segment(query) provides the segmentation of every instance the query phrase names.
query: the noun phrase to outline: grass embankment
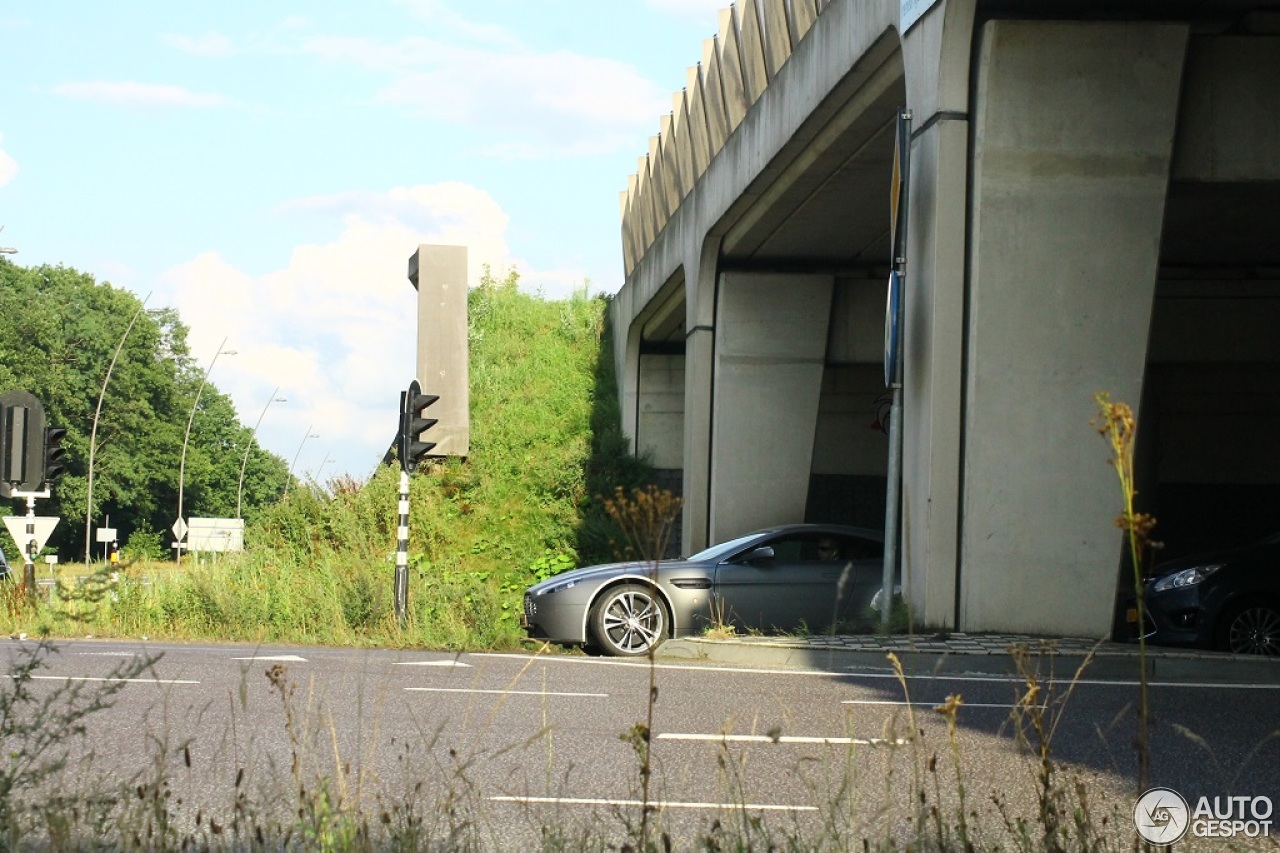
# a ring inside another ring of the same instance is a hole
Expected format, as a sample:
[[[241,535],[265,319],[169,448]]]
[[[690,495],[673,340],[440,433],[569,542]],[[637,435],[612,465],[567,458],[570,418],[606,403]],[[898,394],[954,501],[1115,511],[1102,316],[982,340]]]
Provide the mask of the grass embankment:
[[[402,628],[394,618],[392,585],[397,537],[398,467],[382,466],[364,483],[344,478],[293,490],[246,531],[247,551],[199,563],[187,556],[182,567],[127,560],[112,594],[90,605],[76,590],[63,588],[49,604],[29,607],[11,593],[8,607],[0,608],[0,631],[59,636],[108,636],[346,645],[387,643],[445,649],[507,649],[521,642],[518,615],[525,586],[577,563],[610,558],[615,533],[597,497],[644,481],[644,464],[629,458],[618,425],[617,397],[605,324],[606,300],[580,295],[552,302],[518,292],[514,273],[501,282],[489,278],[470,294],[471,457],[433,463],[411,478],[409,614]],[[75,566],[62,566],[61,576],[77,574]]]

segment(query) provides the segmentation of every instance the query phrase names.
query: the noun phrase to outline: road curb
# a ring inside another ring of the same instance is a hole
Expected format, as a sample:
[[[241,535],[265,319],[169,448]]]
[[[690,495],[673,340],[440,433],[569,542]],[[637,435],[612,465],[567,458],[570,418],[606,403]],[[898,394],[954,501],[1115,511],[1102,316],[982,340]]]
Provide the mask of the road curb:
[[[658,648],[656,657],[664,662],[705,663],[834,672],[893,672],[888,653],[896,654],[905,674],[916,676],[935,674],[1018,677],[1018,665],[1007,649],[966,650],[890,648],[848,648],[840,646],[746,638],[740,641],[689,638],[668,640]],[[1201,684],[1239,683],[1280,687],[1280,660],[1237,656],[1214,653],[1147,649],[1147,681]],[[1138,650],[1123,647],[1093,654],[1056,651],[1048,644],[1038,647],[1027,646],[1027,667],[1041,678],[1067,682],[1078,674],[1081,679],[1136,681],[1140,675]]]

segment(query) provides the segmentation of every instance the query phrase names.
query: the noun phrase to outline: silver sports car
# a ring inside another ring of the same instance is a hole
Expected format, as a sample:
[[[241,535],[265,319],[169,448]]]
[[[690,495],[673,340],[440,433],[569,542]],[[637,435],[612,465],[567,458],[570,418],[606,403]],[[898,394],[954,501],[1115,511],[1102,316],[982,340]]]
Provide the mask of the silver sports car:
[[[696,635],[713,626],[731,626],[737,630],[824,632],[864,620],[880,588],[883,575],[883,535],[879,531],[845,526],[796,524],[756,531],[679,560],[617,563],[571,570],[530,587],[525,594],[522,624],[531,637],[568,645],[584,645],[610,655],[631,656],[644,654],[667,638]]]

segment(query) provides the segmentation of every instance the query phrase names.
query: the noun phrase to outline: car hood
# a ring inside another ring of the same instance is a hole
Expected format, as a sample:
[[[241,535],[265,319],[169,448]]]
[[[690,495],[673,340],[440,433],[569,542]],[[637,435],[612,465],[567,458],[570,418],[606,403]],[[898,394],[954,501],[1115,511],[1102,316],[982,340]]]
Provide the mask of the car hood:
[[[1193,567],[1216,563],[1229,565],[1234,561],[1239,561],[1265,549],[1276,549],[1280,544],[1280,533],[1262,539],[1235,546],[1210,550],[1163,562],[1154,566],[1146,582],[1152,583],[1168,575]]]
[[[655,565],[652,561],[627,561],[586,567],[563,572],[529,587],[528,593],[537,594],[551,588],[559,588],[570,582],[575,584],[601,581],[625,575],[649,575],[655,571]],[[656,568],[664,574],[672,569],[692,565],[683,561],[662,561]]]

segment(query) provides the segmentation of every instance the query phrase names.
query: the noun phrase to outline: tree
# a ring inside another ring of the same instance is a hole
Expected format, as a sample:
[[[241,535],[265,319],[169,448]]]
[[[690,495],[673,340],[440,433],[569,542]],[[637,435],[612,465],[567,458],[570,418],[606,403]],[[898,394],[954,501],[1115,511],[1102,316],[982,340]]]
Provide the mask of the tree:
[[[51,265],[27,269],[0,258],[0,391],[20,388],[31,392],[44,403],[49,424],[66,427],[67,472],[57,483],[52,497],[38,507],[39,514],[63,517],[49,545],[65,555],[82,556],[90,437],[100,394],[112,356],[141,304],[135,295],[70,268]],[[126,338],[103,398],[94,457],[93,524],[101,524],[108,515],[122,542],[134,531],[166,531],[176,519],[178,470],[186,426],[204,371],[192,361],[187,342],[188,331],[172,308],[141,315]],[[228,516],[234,512],[240,463],[253,432],[239,423],[230,399],[209,384],[201,394],[188,446],[184,514]],[[256,513],[264,502],[277,500],[288,472],[283,460],[256,447],[246,474],[246,508]],[[16,502],[14,511],[25,512],[25,504]]]

